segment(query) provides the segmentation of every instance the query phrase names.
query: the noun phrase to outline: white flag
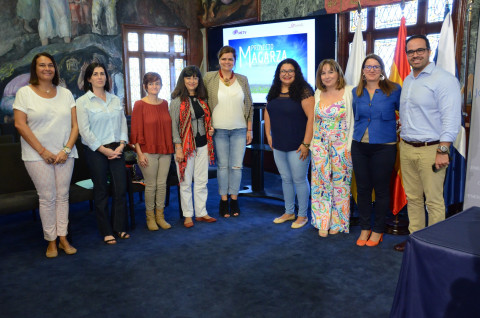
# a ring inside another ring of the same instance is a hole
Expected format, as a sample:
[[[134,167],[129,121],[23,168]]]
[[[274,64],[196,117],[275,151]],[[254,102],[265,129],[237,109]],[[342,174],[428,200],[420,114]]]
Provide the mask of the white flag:
[[[358,18],[357,22],[357,26],[354,37],[351,50],[347,64],[345,72],[345,78],[348,85],[357,86],[361,75],[361,66],[365,57],[365,50],[363,42],[362,27],[362,15],[357,12]]]
[[[478,187],[480,183],[480,149],[478,146],[480,143],[480,99],[479,94],[475,93],[473,95],[470,127],[469,154],[467,162],[466,184],[464,202],[464,209],[476,206],[480,206],[480,197]],[[477,41],[475,65],[475,74],[480,74],[480,37],[478,37]],[[473,92],[480,92],[480,81],[477,76],[474,80]]]
[[[451,73],[454,76],[456,76],[455,55],[455,47],[453,27],[452,21],[450,12],[445,16],[441,31],[438,46],[438,54],[437,58],[436,65]]]

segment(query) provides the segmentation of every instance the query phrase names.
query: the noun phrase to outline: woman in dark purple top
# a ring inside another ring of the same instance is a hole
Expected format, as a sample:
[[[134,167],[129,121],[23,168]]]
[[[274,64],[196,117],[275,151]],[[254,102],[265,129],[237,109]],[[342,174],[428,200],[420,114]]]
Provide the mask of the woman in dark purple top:
[[[267,96],[267,107],[265,113],[265,130],[269,146],[273,149],[275,162],[281,175],[283,192],[285,204],[285,211],[283,215],[275,219],[273,223],[282,223],[295,219],[294,209],[295,205],[295,189],[297,196],[299,208],[298,217],[291,227],[299,228],[305,225],[308,220],[307,214],[309,201],[310,187],[307,176],[310,159],[309,147],[313,131],[313,115],[314,103],[313,90],[304,78],[298,63],[292,59],[284,59],[277,67],[272,85]]]

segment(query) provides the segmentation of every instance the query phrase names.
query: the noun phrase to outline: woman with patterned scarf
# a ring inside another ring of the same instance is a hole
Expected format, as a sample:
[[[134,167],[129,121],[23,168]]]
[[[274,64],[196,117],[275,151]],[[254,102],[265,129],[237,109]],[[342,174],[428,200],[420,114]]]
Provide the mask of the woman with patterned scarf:
[[[211,124],[211,112],[206,102],[207,94],[200,71],[196,66],[187,66],[180,74],[175,88],[171,96],[170,115],[172,119],[172,135],[175,148],[175,158],[180,185],[180,192],[181,206],[184,218],[184,226],[189,228],[194,226],[192,219],[195,211],[195,220],[201,222],[216,222],[215,218],[209,216],[206,211],[208,172],[208,164],[214,162],[214,157],[212,137],[214,130]],[[195,179],[193,193],[194,205],[192,201],[192,193],[191,184]]]

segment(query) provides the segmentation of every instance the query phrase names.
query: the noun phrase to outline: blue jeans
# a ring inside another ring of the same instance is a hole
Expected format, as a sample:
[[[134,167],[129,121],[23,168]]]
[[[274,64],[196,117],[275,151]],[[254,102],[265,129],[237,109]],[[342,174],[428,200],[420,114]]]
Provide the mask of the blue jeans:
[[[299,208],[298,211],[298,217],[303,217],[307,216],[310,191],[310,187],[307,176],[310,160],[310,155],[304,160],[299,159],[300,155],[301,154],[294,151],[285,152],[274,149],[273,151],[274,155],[274,159],[281,176],[283,193],[285,204],[285,213],[290,214],[294,214],[295,202],[295,189],[297,196]]]
[[[247,128],[241,128],[239,129],[231,129],[233,130],[219,129],[215,130],[214,138],[215,150],[217,165],[217,177],[220,195],[238,195],[241,181],[243,165],[243,160],[245,152]]]

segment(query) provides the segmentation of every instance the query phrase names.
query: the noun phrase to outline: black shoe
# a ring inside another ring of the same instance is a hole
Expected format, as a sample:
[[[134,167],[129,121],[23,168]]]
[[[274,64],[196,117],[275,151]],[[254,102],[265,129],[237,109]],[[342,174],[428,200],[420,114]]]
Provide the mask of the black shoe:
[[[240,215],[240,211],[238,203],[238,200],[231,199],[230,202],[230,213],[235,217],[239,216]]]
[[[220,216],[227,218],[230,217],[229,208],[229,204],[228,199],[226,200],[222,200],[221,198],[219,206],[219,212]]]

